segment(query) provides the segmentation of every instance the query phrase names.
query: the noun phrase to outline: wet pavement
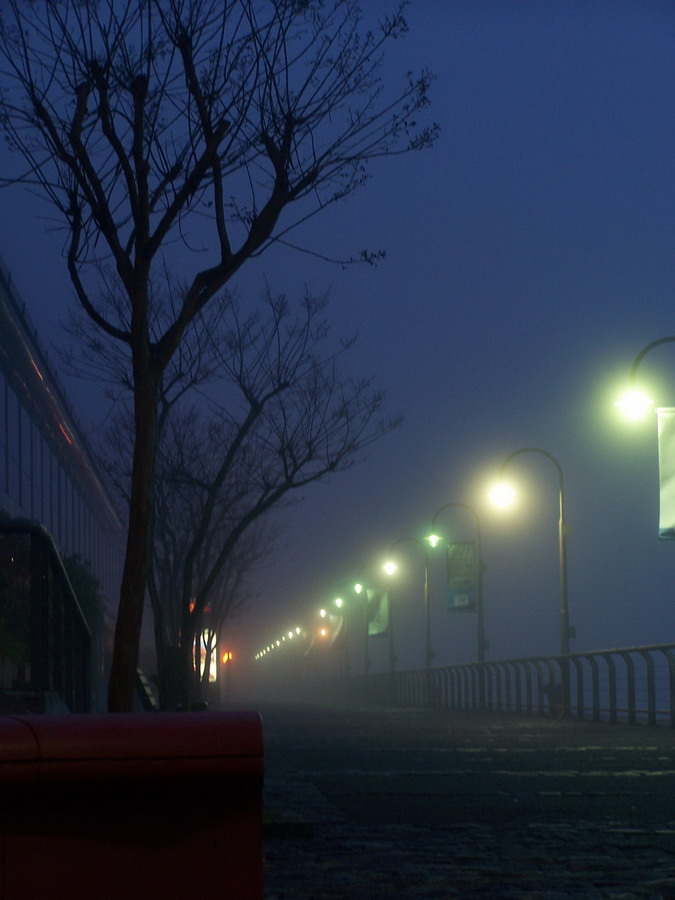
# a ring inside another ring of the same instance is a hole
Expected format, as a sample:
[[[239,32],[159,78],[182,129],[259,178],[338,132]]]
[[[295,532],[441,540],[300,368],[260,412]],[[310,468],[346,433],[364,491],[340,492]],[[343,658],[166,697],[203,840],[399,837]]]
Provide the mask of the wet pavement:
[[[670,730],[443,712],[271,706],[262,706],[266,745],[265,830],[266,900],[390,900],[394,898],[580,898],[675,898],[675,731]]]

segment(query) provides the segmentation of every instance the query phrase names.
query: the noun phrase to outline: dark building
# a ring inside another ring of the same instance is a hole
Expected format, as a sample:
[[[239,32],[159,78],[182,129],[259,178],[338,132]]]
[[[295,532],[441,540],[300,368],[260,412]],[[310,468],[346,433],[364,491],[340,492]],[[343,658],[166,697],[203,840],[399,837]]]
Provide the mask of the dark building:
[[[78,555],[98,580],[108,614],[115,608],[122,564],[124,529],[102,484],[86,440],[40,343],[34,326],[4,264],[0,260],[0,507],[4,516],[37,522],[47,530],[61,556]],[[2,630],[0,626],[0,691],[11,691],[19,679],[16,663],[2,647]],[[94,652],[94,682],[101,681],[102,655]]]

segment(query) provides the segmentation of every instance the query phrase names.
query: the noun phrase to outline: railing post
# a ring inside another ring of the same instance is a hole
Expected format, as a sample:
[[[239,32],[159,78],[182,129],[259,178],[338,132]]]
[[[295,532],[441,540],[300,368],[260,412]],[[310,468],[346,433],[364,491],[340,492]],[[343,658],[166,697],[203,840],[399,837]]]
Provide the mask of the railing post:
[[[585,718],[584,701],[584,673],[582,660],[576,655],[571,658],[575,668],[576,680],[576,690],[577,720],[582,722]]]
[[[625,662],[626,670],[627,709],[628,724],[633,725],[636,723],[636,698],[635,675],[635,669],[634,660],[628,651],[620,651],[621,656]]]
[[[661,651],[667,660],[669,677],[669,719],[671,727],[675,727],[675,659],[671,650],[663,647]]]
[[[603,653],[601,657],[605,660],[608,670],[609,707],[609,719],[611,724],[616,724],[618,720],[617,715],[617,697],[616,674],[616,666],[610,653]]]
[[[655,678],[655,667],[653,657],[649,649],[643,649],[639,651],[645,661],[647,677],[647,724],[651,726],[656,725],[656,701]]]

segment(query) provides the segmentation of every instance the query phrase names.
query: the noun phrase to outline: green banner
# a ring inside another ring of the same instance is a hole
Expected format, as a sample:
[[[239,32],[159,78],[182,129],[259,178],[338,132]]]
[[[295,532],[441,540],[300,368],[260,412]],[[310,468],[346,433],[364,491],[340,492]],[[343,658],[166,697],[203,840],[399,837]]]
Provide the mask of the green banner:
[[[374,636],[387,635],[389,627],[389,598],[387,593],[383,591],[378,591],[367,589],[367,596],[368,622],[368,636]]]
[[[462,541],[448,544],[447,555],[448,611],[475,612],[477,605],[479,570],[478,545],[476,541]]]

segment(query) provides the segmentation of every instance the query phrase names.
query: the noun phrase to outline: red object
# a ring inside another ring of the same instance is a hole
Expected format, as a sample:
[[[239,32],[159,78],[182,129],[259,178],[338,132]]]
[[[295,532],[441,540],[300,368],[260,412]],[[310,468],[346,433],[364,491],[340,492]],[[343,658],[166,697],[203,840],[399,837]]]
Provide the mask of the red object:
[[[246,713],[201,713],[0,717],[0,898],[6,900],[56,896],[105,900],[171,900],[195,896],[259,900],[263,897],[262,824],[263,737],[260,715]]]

